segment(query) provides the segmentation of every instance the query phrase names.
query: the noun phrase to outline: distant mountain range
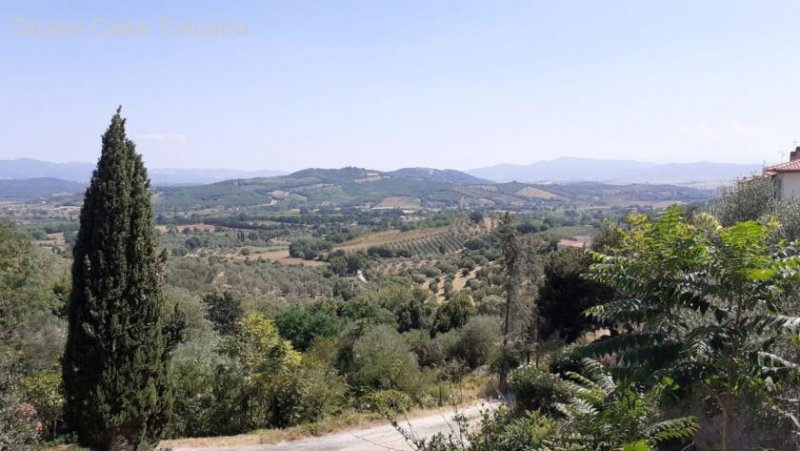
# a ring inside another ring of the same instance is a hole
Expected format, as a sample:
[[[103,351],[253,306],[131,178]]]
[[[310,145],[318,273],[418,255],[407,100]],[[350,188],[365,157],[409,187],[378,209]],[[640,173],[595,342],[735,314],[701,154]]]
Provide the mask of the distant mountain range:
[[[556,184],[492,183],[458,171],[415,168],[387,172],[351,167],[337,169],[306,169],[284,176],[265,178],[239,179],[200,186],[177,186],[156,188],[156,210],[172,210],[219,209],[254,206],[271,208],[276,210],[351,207],[363,208],[412,209],[420,207],[439,208],[508,208],[523,207],[547,202],[572,201],[599,204],[605,202],[648,202],[679,201],[690,202],[708,200],[715,191],[668,185],[646,184],[613,185],[594,182]]]
[[[615,183],[680,183],[703,182],[726,182],[761,172],[762,166],[757,164],[740,164],[705,162],[659,164],[642,162],[631,160],[612,160],[566,157],[538,162],[528,165],[501,164],[493,166],[465,171],[474,176],[498,182],[518,181],[523,182],[560,182],[593,181]]]
[[[740,164],[705,162],[659,164],[628,160],[616,160],[564,157],[557,159],[537,162],[529,165],[502,164],[463,172],[449,169],[407,168],[387,172],[383,174],[413,178],[422,178],[464,184],[478,184],[491,182],[565,182],[592,181],[612,183],[665,183],[724,182],[761,172],[762,166],[757,164]],[[54,178],[82,183],[88,182],[95,167],[94,163],[56,163],[24,158],[12,160],[0,160],[0,179]],[[184,169],[155,169],[148,169],[153,185],[175,185],[208,184],[226,180],[281,176],[287,173],[277,170]]]
[[[18,179],[11,180],[7,179],[0,179],[0,201],[30,201],[44,199],[51,199],[57,197],[67,197],[82,193],[86,188],[86,184],[54,178],[48,178],[43,178]]]
[[[73,162],[69,163],[55,163],[26,158],[11,160],[0,160],[0,179],[9,179],[13,180],[39,178],[53,178],[82,183],[88,182],[96,165],[92,163]],[[154,185],[206,184],[237,178],[269,177],[286,174],[284,171],[272,170],[256,170],[252,171],[221,169],[149,169],[148,173]]]
[[[422,168],[406,168],[388,172],[352,167],[337,169],[306,169],[282,176],[237,178],[209,184],[154,184],[153,190],[157,209],[198,209],[258,206],[281,210],[299,208],[352,207],[364,208],[483,207],[518,207],[550,201],[604,202],[699,201],[710,198],[714,191],[687,187],[653,184],[612,185],[597,182],[533,184],[516,182],[494,183],[459,171]],[[65,204],[79,204],[87,183],[48,177],[19,179],[0,179],[0,201],[55,201]],[[26,174],[7,170],[4,174],[20,176]],[[49,167],[36,164],[42,171]],[[74,170],[76,165],[64,165]]]

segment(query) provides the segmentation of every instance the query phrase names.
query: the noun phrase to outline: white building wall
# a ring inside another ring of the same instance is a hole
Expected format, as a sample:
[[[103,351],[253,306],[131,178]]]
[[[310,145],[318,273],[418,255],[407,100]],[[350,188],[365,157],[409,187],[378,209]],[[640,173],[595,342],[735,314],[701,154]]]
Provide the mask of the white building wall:
[[[783,173],[779,174],[780,194],[781,199],[793,199],[800,198],[800,173]]]

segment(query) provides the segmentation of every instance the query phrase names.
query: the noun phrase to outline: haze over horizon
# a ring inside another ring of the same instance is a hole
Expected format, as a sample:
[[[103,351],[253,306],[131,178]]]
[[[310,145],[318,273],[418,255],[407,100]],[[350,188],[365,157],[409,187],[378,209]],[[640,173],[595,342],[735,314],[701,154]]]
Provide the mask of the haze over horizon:
[[[399,167],[383,168],[379,169],[374,167],[353,165],[316,166],[312,165],[290,170],[286,170],[282,168],[265,167],[243,168],[228,167],[224,166],[216,167],[168,166],[148,165],[149,168],[162,171],[173,170],[190,170],[200,171],[204,170],[217,171],[239,171],[248,172],[271,171],[286,173],[296,172],[306,169],[340,169],[348,167],[356,167],[364,169],[387,171],[392,171],[401,169],[416,168],[444,170],[455,170],[467,173],[483,169],[506,166],[533,166],[537,164],[575,160],[612,162],[617,161],[658,165],[687,164],[702,164],[706,163],[717,164],[728,164],[728,162],[699,160],[694,161],[678,162],[669,161],[663,162],[645,161],[637,159],[612,159],[581,157],[566,155],[550,159],[532,161],[528,163],[517,163],[499,162],[482,167],[459,169],[455,169],[451,167],[434,167],[421,164]],[[59,161],[50,161],[27,157],[0,159],[0,161],[29,160],[37,162],[64,165],[74,164],[83,165],[94,165],[97,161],[79,161],[75,160]],[[735,165],[759,165],[759,162],[746,162],[744,163],[729,163]]]
[[[704,161],[757,164],[784,160],[800,133],[800,92],[797,88],[800,3],[767,8],[747,2],[614,2],[601,5],[588,2],[506,2],[489,6],[473,2],[344,3],[307,5],[260,1],[192,3],[191,13],[184,12],[188,2],[117,4],[83,1],[8,3],[0,14],[0,58],[7,62],[0,87],[4,135],[0,142],[0,159],[29,158],[58,162],[95,162],[109,115],[122,103],[130,135],[152,168],[294,169],[353,166],[382,170],[419,166],[466,170],[506,163],[525,164],[567,156],[665,163]],[[209,37],[214,25],[223,32]]]

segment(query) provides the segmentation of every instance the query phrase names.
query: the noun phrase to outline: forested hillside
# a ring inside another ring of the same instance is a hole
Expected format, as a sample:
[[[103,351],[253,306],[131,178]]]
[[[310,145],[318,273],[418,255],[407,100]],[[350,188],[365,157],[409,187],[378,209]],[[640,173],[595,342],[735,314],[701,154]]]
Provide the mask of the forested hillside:
[[[235,206],[260,206],[278,209],[335,207],[400,208],[522,208],[550,201],[572,201],[602,203],[670,202],[691,202],[709,199],[715,193],[711,190],[665,185],[608,185],[600,183],[545,185],[534,185],[514,182],[495,184],[455,171],[441,171],[420,169],[383,172],[357,168],[338,169],[309,169],[281,177],[235,180],[210,185],[187,187],[161,188],[157,190],[157,205],[159,209],[182,208],[217,208]]]

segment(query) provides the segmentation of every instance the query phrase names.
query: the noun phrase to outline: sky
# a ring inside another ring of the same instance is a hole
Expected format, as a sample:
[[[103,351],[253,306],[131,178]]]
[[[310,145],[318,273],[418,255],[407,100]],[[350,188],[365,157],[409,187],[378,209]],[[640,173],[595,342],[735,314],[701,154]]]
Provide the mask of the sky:
[[[474,1],[310,1],[213,1],[189,0],[114,2],[6,1],[0,12],[0,159],[28,157],[50,161],[96,161],[100,151],[100,138],[117,106],[122,105],[129,133],[150,167],[296,170],[301,168],[355,166],[386,170],[412,166],[469,169],[503,163],[525,164],[566,156],[665,162],[714,161],[744,163],[774,163],[786,158],[800,136],[800,2],[792,1]]]

